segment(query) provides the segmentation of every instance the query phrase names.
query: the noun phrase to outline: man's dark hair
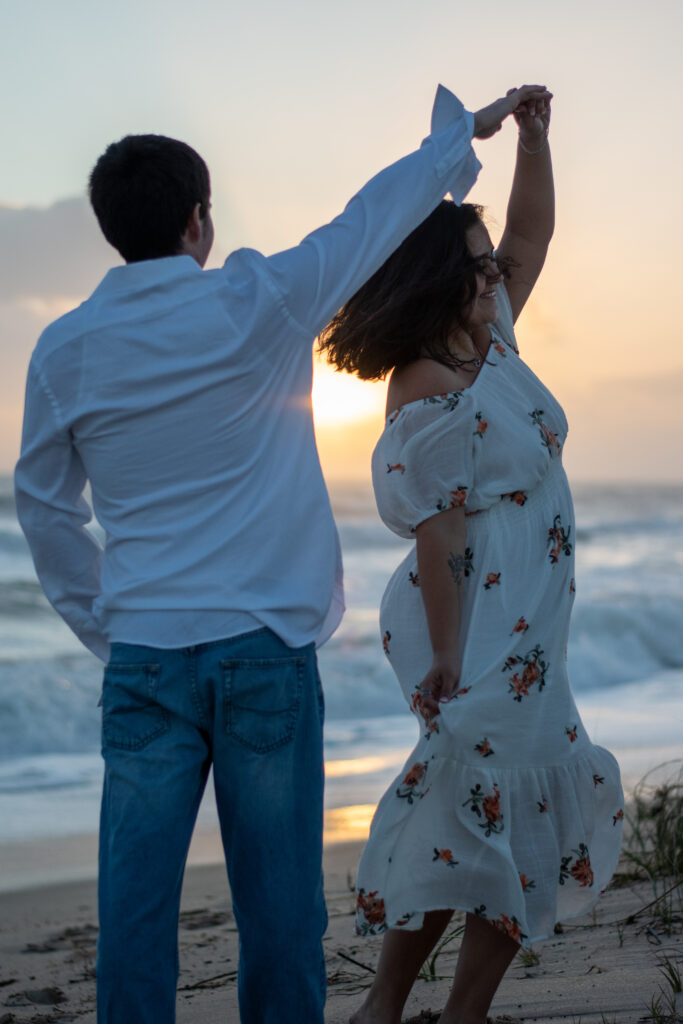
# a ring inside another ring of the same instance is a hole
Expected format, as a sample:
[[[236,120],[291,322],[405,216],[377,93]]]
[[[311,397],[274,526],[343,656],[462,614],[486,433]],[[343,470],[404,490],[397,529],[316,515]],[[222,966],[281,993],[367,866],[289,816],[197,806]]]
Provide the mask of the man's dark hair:
[[[210,176],[204,160],[188,144],[160,135],[130,135],[110,145],[98,160],[89,178],[89,194],[91,203],[105,238],[116,248],[127,262],[133,262],[175,255],[179,252],[182,238],[195,205],[200,203],[200,214],[203,218],[208,212],[210,196]]]
[[[445,199],[403,242],[372,277],[357,291],[319,336],[319,347],[337,369],[357,374],[362,379],[381,379],[391,370],[425,356],[454,368],[462,363],[450,351],[449,341],[454,325],[465,325],[464,314],[476,291],[475,270],[467,244],[466,231],[481,222],[482,207],[470,204],[459,206]],[[503,275],[508,270],[501,259],[499,266]]]

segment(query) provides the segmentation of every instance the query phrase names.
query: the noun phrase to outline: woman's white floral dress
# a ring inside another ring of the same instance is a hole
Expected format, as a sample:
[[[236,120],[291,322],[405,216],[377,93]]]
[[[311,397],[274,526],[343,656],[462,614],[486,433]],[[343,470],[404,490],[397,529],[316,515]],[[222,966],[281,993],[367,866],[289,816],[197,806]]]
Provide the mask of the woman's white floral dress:
[[[574,590],[574,519],[572,501],[561,458],[568,425],[560,405],[518,356],[507,293],[501,284],[490,352],[471,388],[410,403],[391,415],[373,456],[374,487],[381,517],[396,534],[410,538],[421,521],[449,507],[464,506],[467,518],[466,580],[461,635],[461,682],[457,695],[432,718],[421,705],[418,688],[432,660],[414,547],[390,579],[380,610],[383,645],[407,700],[420,723],[420,737],[403,770],[380,801],[358,873],[357,931],[373,935],[390,928],[420,929],[425,911],[451,907],[484,916],[524,945],[553,933],[555,922],[586,912],[612,875],[619,853],[623,800],[617,763],[609,752],[590,743],[572,697],[566,667],[566,646]]]

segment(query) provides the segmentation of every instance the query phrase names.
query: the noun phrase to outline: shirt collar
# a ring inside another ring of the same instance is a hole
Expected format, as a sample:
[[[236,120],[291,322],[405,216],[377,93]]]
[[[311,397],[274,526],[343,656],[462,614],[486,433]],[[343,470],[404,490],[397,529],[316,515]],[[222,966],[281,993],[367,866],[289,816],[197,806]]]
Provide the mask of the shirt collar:
[[[202,273],[202,269],[193,257],[185,254],[168,257],[135,262],[111,268],[100,283],[93,294],[99,296],[118,291],[131,291],[169,284],[176,280],[195,274]]]

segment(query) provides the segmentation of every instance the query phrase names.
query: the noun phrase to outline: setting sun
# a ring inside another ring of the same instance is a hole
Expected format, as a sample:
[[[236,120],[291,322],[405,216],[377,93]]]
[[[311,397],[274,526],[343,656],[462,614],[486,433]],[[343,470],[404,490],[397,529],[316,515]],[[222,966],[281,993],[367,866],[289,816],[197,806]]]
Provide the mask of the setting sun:
[[[386,387],[384,383],[362,381],[348,374],[336,371],[324,361],[316,361],[312,399],[316,424],[323,427],[339,424],[350,421],[367,419],[382,416],[385,401]]]

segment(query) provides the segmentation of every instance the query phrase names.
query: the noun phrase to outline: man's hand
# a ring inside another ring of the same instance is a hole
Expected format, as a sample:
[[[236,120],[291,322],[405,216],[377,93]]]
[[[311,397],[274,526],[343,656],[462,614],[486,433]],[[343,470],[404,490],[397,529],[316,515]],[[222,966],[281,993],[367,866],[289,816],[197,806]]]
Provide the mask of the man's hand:
[[[485,139],[489,138],[499,131],[505,119],[520,108],[524,112],[525,120],[527,116],[535,119],[537,110],[549,113],[549,106],[552,95],[544,86],[536,85],[526,85],[519,88],[509,90],[506,96],[495,101],[474,114],[474,138]]]

